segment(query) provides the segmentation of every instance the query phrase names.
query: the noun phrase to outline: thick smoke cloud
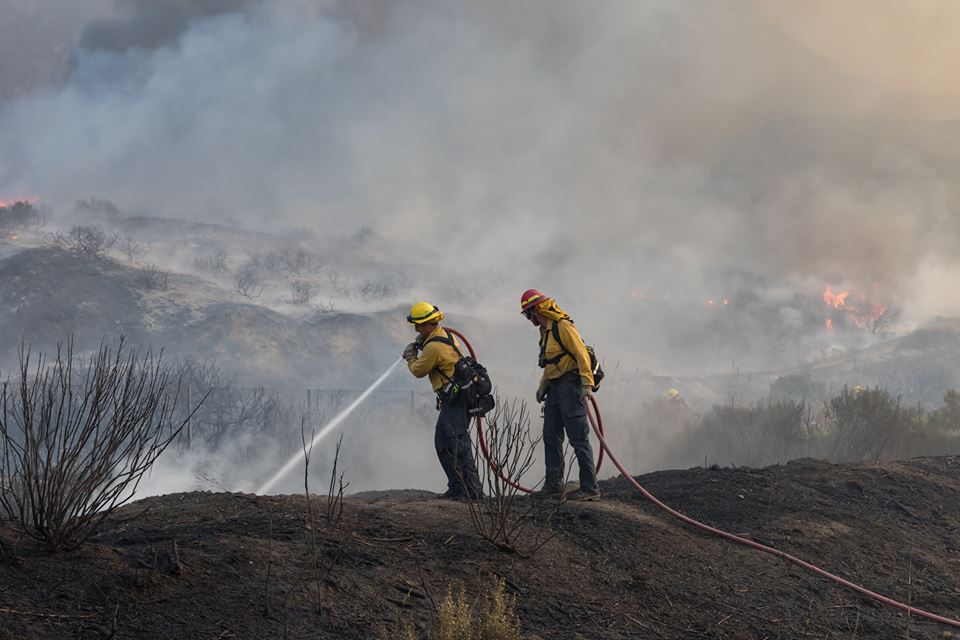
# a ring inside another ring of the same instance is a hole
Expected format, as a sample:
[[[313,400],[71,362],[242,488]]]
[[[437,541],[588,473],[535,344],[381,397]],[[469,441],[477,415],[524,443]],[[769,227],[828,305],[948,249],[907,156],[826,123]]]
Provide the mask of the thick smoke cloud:
[[[26,94],[63,79],[68,74],[70,54],[83,27],[110,7],[110,0],[77,0],[70,2],[37,2],[33,0],[0,0],[0,105],[8,98]]]
[[[516,292],[536,285],[564,299],[595,341],[623,351],[624,360],[662,370],[710,366],[703,344],[713,341],[713,361],[729,364],[731,353],[721,334],[704,334],[701,301],[725,296],[767,311],[744,320],[779,343],[806,320],[797,293],[814,300],[825,284],[875,290],[909,308],[911,321],[958,310],[916,278],[934,271],[946,282],[957,269],[954,247],[958,164],[953,125],[924,119],[919,97],[818,50],[791,13],[764,4],[618,0],[596,3],[550,1],[463,3],[416,0],[401,2],[153,2],[128,0],[84,29],[66,85],[15,101],[0,112],[0,192],[34,193],[58,207],[93,192],[165,215],[244,224],[248,227],[375,228],[401,260],[484,278],[483,315],[514,313]]]
[[[118,14],[94,22],[85,28],[78,43],[82,49],[122,52],[135,48],[155,49],[170,43],[179,37],[195,19],[242,11],[246,7],[252,5],[257,0],[173,0],[165,2],[146,0],[117,0]]]

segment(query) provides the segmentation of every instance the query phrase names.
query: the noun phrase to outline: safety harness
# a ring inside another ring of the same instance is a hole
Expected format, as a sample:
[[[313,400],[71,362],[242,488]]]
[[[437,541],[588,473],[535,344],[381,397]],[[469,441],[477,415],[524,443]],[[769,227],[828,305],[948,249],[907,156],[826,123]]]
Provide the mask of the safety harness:
[[[457,400],[462,400],[466,407],[468,416],[482,416],[494,408],[495,402],[491,394],[492,386],[487,370],[470,356],[464,356],[454,340],[444,328],[442,336],[435,336],[425,341],[423,347],[432,342],[439,342],[449,345],[458,354],[458,359],[454,366],[453,378],[449,377],[438,367],[433,368],[447,383],[437,391],[437,409],[444,405],[448,405]]]
[[[564,320],[574,325],[573,321],[568,318],[561,318],[553,322],[550,332],[542,332],[540,340],[540,351],[538,362],[540,368],[544,368],[548,365],[556,365],[565,355],[576,361],[576,357],[566,346],[560,336],[559,323]],[[604,374],[593,348],[585,344],[585,348],[588,353],[590,360],[590,366],[594,379],[593,391],[597,390]],[[551,358],[546,358],[546,350],[549,333],[551,333],[554,339],[560,347],[563,353],[557,355]]]

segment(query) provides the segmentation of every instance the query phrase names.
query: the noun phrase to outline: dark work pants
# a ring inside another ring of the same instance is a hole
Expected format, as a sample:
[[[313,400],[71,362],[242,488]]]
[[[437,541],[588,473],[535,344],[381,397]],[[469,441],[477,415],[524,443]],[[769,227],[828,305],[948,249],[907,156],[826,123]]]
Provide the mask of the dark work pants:
[[[435,447],[441,465],[447,477],[449,492],[455,494],[465,494],[472,497],[481,496],[482,490],[472,450],[472,443],[469,432],[469,419],[464,405],[441,405],[435,432]]]
[[[564,433],[568,438],[576,456],[579,467],[579,482],[582,490],[595,493],[598,489],[592,449],[589,439],[589,426],[586,411],[581,395],[581,380],[578,373],[574,372],[549,383],[544,409],[543,439],[544,443],[546,474],[544,485],[545,489],[558,489],[563,486],[565,463],[563,455]]]

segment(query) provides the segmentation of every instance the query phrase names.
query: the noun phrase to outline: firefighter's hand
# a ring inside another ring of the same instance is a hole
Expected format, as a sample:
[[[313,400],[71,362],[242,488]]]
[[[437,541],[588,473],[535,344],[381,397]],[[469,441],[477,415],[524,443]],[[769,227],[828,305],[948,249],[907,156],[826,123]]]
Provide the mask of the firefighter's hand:
[[[536,397],[536,402],[540,403],[544,402],[547,394],[545,386],[541,386],[537,388]]]
[[[402,353],[403,359],[409,361],[417,358],[417,345],[412,342],[405,347]]]
[[[592,387],[584,383],[581,387],[581,399],[586,399],[592,395]]]

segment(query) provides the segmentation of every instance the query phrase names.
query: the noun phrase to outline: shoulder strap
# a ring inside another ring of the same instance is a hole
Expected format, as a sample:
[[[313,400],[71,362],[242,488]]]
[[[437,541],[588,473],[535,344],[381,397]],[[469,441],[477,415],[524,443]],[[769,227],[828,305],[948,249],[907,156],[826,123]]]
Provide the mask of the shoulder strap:
[[[462,357],[462,353],[458,347],[456,341],[443,329],[444,336],[435,336],[425,341],[423,345],[424,347],[431,342],[439,342],[451,346],[456,352],[458,356]]]
[[[560,336],[559,325],[560,321],[565,320],[572,323],[572,321],[566,318],[554,321],[551,329],[553,337],[560,347],[563,353],[548,359],[545,357],[546,351],[546,334],[544,334],[541,343],[541,361],[547,364],[557,364],[564,355],[574,358],[573,354],[567,349]]]
[[[552,328],[553,336],[554,338],[561,348],[568,356],[573,357],[573,355],[566,347],[561,338],[559,327],[559,323],[563,320],[565,320],[572,323],[572,321],[566,318],[562,318],[559,320],[555,321]]]
[[[452,347],[460,359],[464,356],[458,347],[456,342],[444,328],[443,331],[443,335],[438,335],[430,338],[423,343],[423,347],[432,342],[439,342]],[[452,379],[445,375],[439,367],[435,367],[434,370],[435,371],[448,382],[452,382]]]

